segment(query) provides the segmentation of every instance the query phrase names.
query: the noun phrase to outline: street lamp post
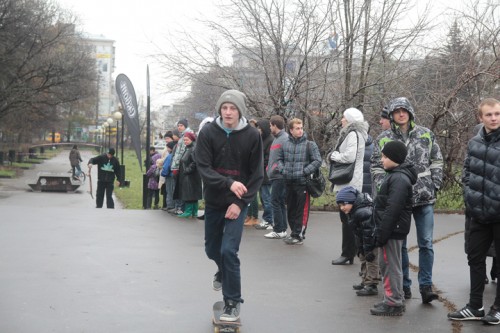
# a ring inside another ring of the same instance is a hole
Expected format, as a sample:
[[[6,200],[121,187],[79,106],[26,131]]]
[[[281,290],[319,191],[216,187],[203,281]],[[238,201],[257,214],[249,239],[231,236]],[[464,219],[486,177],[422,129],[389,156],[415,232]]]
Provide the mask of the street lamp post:
[[[119,126],[119,121],[122,117],[122,116],[121,112],[117,111],[113,113],[113,117],[116,121],[116,151],[118,156],[119,140],[119,130],[118,132]],[[122,125],[123,127],[123,124]],[[123,164],[123,161],[122,162]]]
[[[108,124],[108,148],[111,148],[111,125],[112,125],[114,121],[113,122],[113,118],[109,117],[106,121]]]
[[[107,141],[106,139],[107,129],[109,126],[109,124],[106,120],[105,123],[104,121],[102,125],[103,131],[103,145],[106,151],[107,147]]]

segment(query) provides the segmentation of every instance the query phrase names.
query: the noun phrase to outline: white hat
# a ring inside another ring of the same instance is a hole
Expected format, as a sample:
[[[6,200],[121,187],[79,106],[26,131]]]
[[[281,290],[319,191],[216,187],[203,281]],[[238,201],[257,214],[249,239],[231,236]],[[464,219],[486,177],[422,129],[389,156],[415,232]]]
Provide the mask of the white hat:
[[[343,116],[347,121],[348,123],[357,122],[362,122],[364,121],[364,117],[361,111],[355,108],[349,108],[344,111]]]

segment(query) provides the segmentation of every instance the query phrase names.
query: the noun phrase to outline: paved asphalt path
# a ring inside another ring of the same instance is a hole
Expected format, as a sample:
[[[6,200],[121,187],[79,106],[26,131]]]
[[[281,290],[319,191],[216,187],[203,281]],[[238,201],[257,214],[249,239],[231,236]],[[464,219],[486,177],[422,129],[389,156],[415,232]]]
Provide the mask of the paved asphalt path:
[[[73,193],[32,192],[27,184],[40,171],[65,172],[70,168],[67,151],[25,172],[23,177],[11,180],[0,180],[0,332],[212,332],[211,311],[213,302],[221,300],[221,293],[211,290],[211,279],[216,270],[215,264],[206,257],[204,251],[203,221],[178,219],[160,210],[143,210],[97,209],[87,192],[88,183]],[[263,237],[265,231],[246,228],[240,250],[243,295],[245,302],[242,306],[242,332],[385,332],[488,332],[495,329],[476,322],[453,323],[445,317],[451,307],[461,307],[467,302],[469,285],[468,268],[463,250],[463,215],[436,215],[434,282],[442,298],[428,305],[421,304],[416,273],[412,272],[413,298],[407,301],[407,310],[403,317],[388,318],[371,316],[368,309],[382,297],[357,297],[351,286],[358,282],[359,261],[347,266],[332,266],[331,262],[341,251],[341,225],[337,212],[311,212],[307,237],[303,246],[287,246],[280,240],[270,240]],[[496,284],[488,284],[485,291],[485,307],[491,305]],[[418,249],[410,251],[410,262],[418,266]],[[416,245],[413,227],[408,240],[410,246]],[[84,163],[93,155],[91,151],[82,151]],[[93,167],[93,177],[95,190],[96,171]]]

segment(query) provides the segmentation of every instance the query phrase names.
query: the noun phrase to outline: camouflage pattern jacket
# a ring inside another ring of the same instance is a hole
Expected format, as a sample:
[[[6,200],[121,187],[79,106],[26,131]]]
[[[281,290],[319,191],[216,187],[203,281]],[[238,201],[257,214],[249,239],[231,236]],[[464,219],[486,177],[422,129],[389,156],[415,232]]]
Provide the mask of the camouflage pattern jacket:
[[[405,161],[412,164],[417,172],[418,176],[417,182],[413,187],[413,207],[430,204],[434,204],[436,200],[436,193],[441,186],[443,178],[443,158],[439,146],[436,141],[433,133],[428,129],[424,127],[416,125],[414,121],[410,121],[410,130],[408,134],[408,138],[405,140],[397,124],[392,121],[391,128],[383,132],[379,135],[374,143],[374,148],[371,160],[371,167],[372,177],[377,193],[386,173],[381,162],[381,151],[386,142],[397,140],[405,143],[408,149],[408,154]]]

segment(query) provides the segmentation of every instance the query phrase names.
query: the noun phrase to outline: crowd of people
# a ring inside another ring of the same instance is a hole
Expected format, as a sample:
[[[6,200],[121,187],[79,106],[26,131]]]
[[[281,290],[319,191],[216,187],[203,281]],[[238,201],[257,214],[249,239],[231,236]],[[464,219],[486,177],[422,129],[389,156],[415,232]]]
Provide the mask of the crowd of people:
[[[159,204],[158,193],[163,196],[162,208],[178,217],[205,219],[205,250],[208,258],[214,261],[217,267],[212,284],[214,290],[222,290],[225,307],[220,320],[234,321],[238,319],[242,302],[239,249],[244,227],[249,226],[268,231],[262,236],[269,239],[282,239],[287,246],[304,244],[311,202],[306,180],[321,167],[323,161],[317,144],[309,139],[304,131],[302,119],[292,118],[286,125],[283,117],[274,115],[268,119],[247,119],[246,95],[236,90],[228,90],[221,95],[216,106],[216,117],[204,120],[196,134],[189,127],[186,119],[179,120],[176,129],[165,134],[167,145],[162,155],[154,151],[147,174],[157,180],[149,183],[148,209]],[[333,184],[331,190],[335,193],[342,225],[342,243],[340,256],[332,261],[332,265],[353,264],[356,256],[359,260],[361,281],[352,286],[357,296],[377,296],[379,283],[383,286],[383,299],[369,310],[373,316],[399,316],[405,312],[405,300],[412,298],[412,282],[409,276],[409,262],[406,241],[413,217],[418,246],[418,289],[423,303],[429,303],[439,298],[433,287],[432,273],[434,261],[433,236],[436,195],[443,182],[443,157],[433,131],[416,124],[416,111],[406,97],[392,99],[381,111],[379,135],[369,136],[369,127],[362,112],[354,107],[346,109],[341,120],[342,127],[335,145],[326,156],[326,163],[352,165],[352,177],[346,182]],[[477,112],[482,126],[468,145],[463,178],[467,220],[466,247],[471,274],[470,302],[462,309],[447,315],[450,320],[480,320],[488,324],[500,324],[500,288],[489,313],[485,314],[482,301],[486,272],[485,257],[492,242],[499,249],[500,224],[497,218],[500,204],[495,192],[500,155],[496,153],[499,143],[500,102],[490,98],[481,103]],[[205,204],[204,215],[198,216],[198,202],[203,199]],[[492,279],[496,279],[497,272],[491,272]],[[263,214],[259,219],[259,203]]]

